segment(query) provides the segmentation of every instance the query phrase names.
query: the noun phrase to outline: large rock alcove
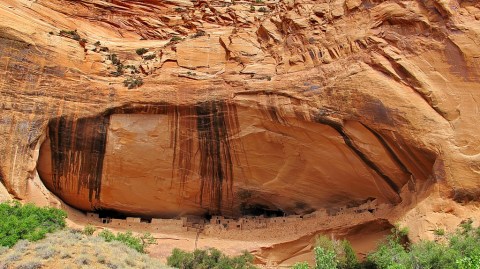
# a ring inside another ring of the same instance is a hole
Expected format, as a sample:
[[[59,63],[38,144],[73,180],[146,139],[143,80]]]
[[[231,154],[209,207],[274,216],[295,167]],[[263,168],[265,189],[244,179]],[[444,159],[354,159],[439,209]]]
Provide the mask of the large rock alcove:
[[[221,100],[201,102],[190,105],[154,104],[133,104],[111,109],[96,117],[80,118],[59,117],[50,121],[47,138],[41,147],[37,168],[40,176],[46,186],[68,204],[83,211],[111,210],[125,214],[161,217],[173,217],[189,214],[199,215],[218,214],[233,216],[282,212],[288,214],[301,214],[324,208],[358,205],[376,199],[378,203],[399,204],[402,190],[411,191],[416,182],[425,182],[430,176],[435,156],[381,133],[358,121],[342,121],[316,111],[301,110],[297,107],[275,107],[247,101],[236,102]]]

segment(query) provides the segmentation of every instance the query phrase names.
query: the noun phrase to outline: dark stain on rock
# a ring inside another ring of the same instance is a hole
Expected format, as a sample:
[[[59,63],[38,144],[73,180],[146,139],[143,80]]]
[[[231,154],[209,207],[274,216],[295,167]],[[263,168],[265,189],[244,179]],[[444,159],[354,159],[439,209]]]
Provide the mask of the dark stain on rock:
[[[230,118],[228,106],[225,102],[215,101],[199,103],[195,106],[196,112],[196,121],[198,145],[198,150],[200,154],[200,177],[201,181],[200,192],[200,202],[202,205],[206,197],[210,204],[210,209],[219,212],[221,208],[224,189],[227,195],[232,194],[233,172],[233,166],[229,136],[229,126],[237,123],[227,120]]]
[[[384,149],[388,152],[389,155],[400,169],[405,173],[411,176],[413,176],[413,174],[403,163],[400,159],[395,153],[393,149],[392,149],[384,138],[377,132],[371,128],[366,125],[362,123],[362,125],[372,133],[378,140],[382,145]]]
[[[383,124],[388,125],[393,125],[393,121],[388,110],[385,106],[380,100],[376,99],[370,99],[365,98],[362,102],[364,105],[362,106],[361,113],[365,115],[372,115],[373,119],[374,122]]]
[[[342,125],[321,115],[317,114],[312,116],[315,122],[327,125],[331,127],[337,131],[341,136],[346,144],[364,163],[366,165],[371,169],[386,182],[389,187],[396,193],[398,194],[400,193],[400,189],[392,179],[387,175],[371,160],[359,149],[356,146],[352,140],[344,130]],[[399,195],[397,198],[400,199]]]
[[[100,198],[101,182],[103,163],[106,147],[107,133],[109,122],[109,117],[102,116],[89,118],[82,118],[76,119],[62,116],[58,118],[51,120],[49,124],[49,135],[51,143],[52,175],[53,187],[56,191],[60,191],[65,188],[76,188],[77,194],[83,189],[88,189],[90,203],[94,199],[98,200]]]

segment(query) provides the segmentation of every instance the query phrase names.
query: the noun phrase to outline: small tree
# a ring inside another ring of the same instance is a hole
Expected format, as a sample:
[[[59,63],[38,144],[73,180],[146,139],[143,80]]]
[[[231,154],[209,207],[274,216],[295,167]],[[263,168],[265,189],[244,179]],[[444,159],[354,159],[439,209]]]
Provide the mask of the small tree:
[[[314,249],[315,255],[315,269],[336,269],[338,264],[336,257],[335,252],[331,250],[327,250],[321,247],[317,247]]]

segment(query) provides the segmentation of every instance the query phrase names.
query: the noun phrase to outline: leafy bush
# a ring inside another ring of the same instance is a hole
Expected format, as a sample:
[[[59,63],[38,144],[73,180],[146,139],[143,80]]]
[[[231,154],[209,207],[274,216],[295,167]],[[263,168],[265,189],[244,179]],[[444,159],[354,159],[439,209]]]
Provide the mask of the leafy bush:
[[[323,249],[326,253],[318,252],[318,253],[323,255],[329,252],[333,253],[335,258],[336,263],[336,267],[331,267],[333,268],[348,269],[353,268],[357,268],[359,264],[358,260],[354,251],[349,241],[345,240],[331,240],[324,236],[319,236],[316,240],[316,246]],[[317,249],[315,251],[316,260],[317,258]],[[327,268],[325,267],[316,267],[319,268]]]
[[[403,268],[407,269],[414,268],[439,269],[480,269],[480,228],[473,228],[471,219],[461,223],[459,228],[454,234],[448,235],[446,242],[442,241],[437,242],[433,241],[424,241],[405,247],[398,237],[390,236],[387,242],[380,245],[375,252],[368,255],[367,260],[378,268],[383,269]],[[436,233],[439,237],[442,233]]]
[[[183,269],[222,269],[226,268],[245,269],[252,269],[257,268],[252,264],[253,260],[253,256],[249,253],[245,251],[242,255],[231,258],[227,256],[220,251],[214,248],[203,250],[198,249],[192,252],[187,252],[176,248],[172,251],[172,255],[167,258],[167,264],[173,267]]]
[[[99,236],[105,239],[106,242],[118,241],[137,251],[141,253],[145,253],[145,248],[149,245],[154,244],[157,242],[150,233],[146,233],[141,236],[134,236],[130,230],[125,233],[117,233],[117,235],[113,234],[110,230],[106,229],[99,233]]]
[[[95,233],[96,228],[94,226],[90,225],[86,225],[83,230],[83,233],[86,235],[93,235],[94,231]]]
[[[138,55],[142,55],[148,52],[148,49],[144,48],[140,48],[136,50],[136,52]]]
[[[328,250],[324,248],[320,247],[316,247],[314,250],[315,254],[315,269],[333,269],[337,268],[338,263],[337,261],[335,252],[331,250]]]
[[[64,228],[65,224],[66,213],[61,210],[53,208],[41,208],[31,204],[22,205],[18,202],[12,202],[10,203],[0,203],[0,246],[12,247],[18,240],[25,239],[31,241],[36,241],[45,237],[45,234]]]

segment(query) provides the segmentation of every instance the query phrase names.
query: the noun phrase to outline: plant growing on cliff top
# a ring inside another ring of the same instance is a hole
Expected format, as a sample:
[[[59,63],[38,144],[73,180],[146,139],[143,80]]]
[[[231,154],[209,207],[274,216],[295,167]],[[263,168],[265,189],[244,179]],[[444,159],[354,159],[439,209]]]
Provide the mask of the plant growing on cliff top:
[[[117,56],[116,54],[111,54],[107,56],[107,59],[111,61],[113,63],[111,64],[118,65],[121,63],[121,62]]]
[[[140,55],[140,56],[148,52],[148,49],[144,48],[140,48],[136,50],[136,54]]]
[[[264,7],[261,7],[257,10],[260,12],[261,12],[265,13],[269,11]]]
[[[143,79],[140,77],[128,77],[124,82],[124,86],[128,87],[128,89],[131,89],[141,87],[139,86],[143,85]]]
[[[77,30],[72,31],[66,30],[61,30],[60,33],[60,35],[68,37],[73,39],[77,41],[80,41],[80,36],[77,32]]]
[[[156,58],[156,54],[151,54],[147,55],[144,55],[143,58],[145,60],[151,60],[155,58]]]
[[[15,201],[16,202],[4,203],[0,203],[0,246],[12,247],[18,240],[25,239],[31,241],[36,241],[45,237],[45,234],[64,228],[65,224],[66,213],[60,209],[50,208],[41,208],[31,204],[23,205]]]

